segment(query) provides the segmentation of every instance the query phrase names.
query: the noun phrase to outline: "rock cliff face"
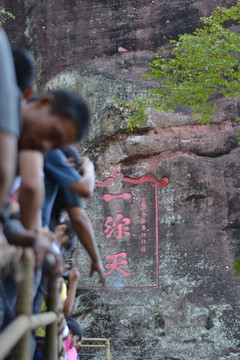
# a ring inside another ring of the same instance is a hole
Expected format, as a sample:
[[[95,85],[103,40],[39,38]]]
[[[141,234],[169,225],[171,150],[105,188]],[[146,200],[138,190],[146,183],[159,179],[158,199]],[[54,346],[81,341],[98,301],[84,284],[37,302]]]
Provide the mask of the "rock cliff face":
[[[87,255],[82,248],[78,247],[77,262],[81,272],[78,294],[73,313],[81,324],[86,337],[110,338],[112,360],[162,360],[166,359],[185,360],[231,360],[240,358],[239,344],[240,310],[240,278],[235,276],[234,261],[240,254],[239,236],[240,232],[239,210],[240,190],[240,151],[238,145],[240,107],[238,98],[220,99],[215,122],[205,126],[195,123],[188,110],[169,113],[152,112],[146,124],[131,132],[127,126],[127,116],[123,108],[113,100],[119,97],[131,97],[133,93],[143,92],[150,85],[138,76],[147,70],[147,64],[158,50],[179,34],[192,31],[199,23],[199,18],[210,13],[217,5],[228,6],[233,1],[109,1],[14,1],[7,0],[4,7],[17,16],[16,24],[8,22],[6,29],[12,42],[21,44],[30,49],[37,60],[39,88],[71,87],[88,99],[92,112],[92,125],[88,138],[78,146],[83,155],[89,155],[96,165],[96,189],[93,198],[84,204],[92,221],[108,279],[106,289],[99,288],[97,275],[90,280],[87,273],[89,265]],[[75,264],[75,257],[73,253],[66,263],[69,268]]]
[[[228,6],[234,1],[226,0],[221,2],[214,0],[210,2],[206,0],[197,1],[191,0],[156,1],[152,0],[113,0],[105,1],[93,0],[89,1],[85,0],[78,1],[72,0],[49,1],[23,0],[19,1],[7,0],[0,0],[2,5],[16,16],[16,22],[7,23],[11,41],[23,44],[32,51],[39,65],[39,81],[44,82],[61,71],[76,66],[82,65],[89,66],[91,70],[102,71],[113,74],[120,73],[125,74],[130,78],[142,71],[142,68],[146,69],[146,64],[157,50],[171,39],[176,39],[178,34],[192,31],[200,22],[200,17],[207,15],[218,6]]]

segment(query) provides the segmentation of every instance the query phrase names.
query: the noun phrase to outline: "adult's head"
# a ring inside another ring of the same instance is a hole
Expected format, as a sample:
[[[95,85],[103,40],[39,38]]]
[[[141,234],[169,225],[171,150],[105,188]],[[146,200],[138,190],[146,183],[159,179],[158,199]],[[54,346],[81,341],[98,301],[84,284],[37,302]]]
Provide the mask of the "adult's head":
[[[29,100],[32,95],[34,91],[35,68],[35,62],[29,52],[22,48],[21,47],[13,46],[12,49],[14,64],[16,76],[17,84],[21,91],[23,99],[28,100]]]
[[[85,100],[75,93],[68,90],[56,90],[48,93],[27,103],[23,109],[23,127],[19,142],[19,149],[30,149],[43,151],[47,151],[53,148],[61,148],[66,145],[79,141],[87,133],[89,125],[90,117],[89,109]]]

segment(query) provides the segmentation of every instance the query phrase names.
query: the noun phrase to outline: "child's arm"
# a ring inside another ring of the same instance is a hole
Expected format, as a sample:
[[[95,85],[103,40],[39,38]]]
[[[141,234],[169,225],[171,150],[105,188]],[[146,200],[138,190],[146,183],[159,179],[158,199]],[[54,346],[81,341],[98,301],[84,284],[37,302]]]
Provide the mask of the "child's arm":
[[[75,298],[78,281],[80,277],[80,276],[79,272],[77,268],[73,268],[70,272],[69,277],[69,288],[67,294],[67,298],[64,303],[63,312],[65,315],[70,314],[71,310],[72,310]]]

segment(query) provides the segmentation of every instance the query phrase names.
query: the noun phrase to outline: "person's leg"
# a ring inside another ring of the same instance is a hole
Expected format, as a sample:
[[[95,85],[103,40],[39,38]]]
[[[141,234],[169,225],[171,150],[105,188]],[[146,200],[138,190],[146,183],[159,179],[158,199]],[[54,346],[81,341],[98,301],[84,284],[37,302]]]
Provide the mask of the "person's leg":
[[[8,195],[15,175],[16,167],[15,167],[17,155],[17,141],[15,136],[2,131],[0,131],[0,209],[2,209],[5,203],[6,196]]]
[[[35,276],[34,289],[33,310],[33,314],[37,314],[41,313],[42,301],[46,293],[48,279],[42,275],[42,269],[39,269],[35,271]],[[31,359],[33,360],[35,355],[36,345],[37,347],[36,336],[35,331],[33,331],[31,341]]]
[[[4,288],[2,281],[0,277],[0,330],[2,330],[9,324],[13,321],[15,317],[15,313],[14,309],[10,307]]]

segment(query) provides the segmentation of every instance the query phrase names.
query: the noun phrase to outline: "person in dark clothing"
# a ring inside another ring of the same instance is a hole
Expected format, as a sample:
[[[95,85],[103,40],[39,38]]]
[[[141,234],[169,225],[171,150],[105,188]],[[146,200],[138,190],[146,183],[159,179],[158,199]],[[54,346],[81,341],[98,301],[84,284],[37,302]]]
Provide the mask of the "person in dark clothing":
[[[96,241],[91,223],[84,209],[82,208],[79,196],[85,196],[92,193],[95,185],[94,169],[92,164],[89,159],[84,159],[81,165],[80,171],[82,175],[72,166],[68,163],[64,152],[66,148],[62,150],[56,149],[51,151],[45,155],[44,167],[46,196],[43,208],[43,224],[49,226],[52,231],[54,230],[54,226],[60,221],[58,217],[63,209],[66,210],[72,223],[74,229],[80,241],[88,253],[92,260],[90,276],[92,276],[94,272],[98,272],[100,277],[100,282],[105,286],[106,277],[100,256],[97,246]],[[57,213],[52,212],[55,200],[57,203],[55,209],[58,208]],[[52,226],[50,221],[52,217]]]

